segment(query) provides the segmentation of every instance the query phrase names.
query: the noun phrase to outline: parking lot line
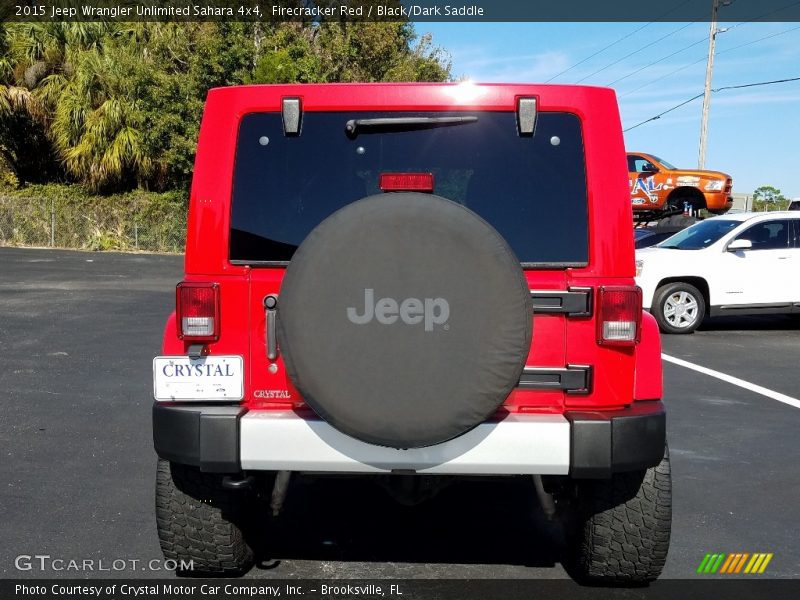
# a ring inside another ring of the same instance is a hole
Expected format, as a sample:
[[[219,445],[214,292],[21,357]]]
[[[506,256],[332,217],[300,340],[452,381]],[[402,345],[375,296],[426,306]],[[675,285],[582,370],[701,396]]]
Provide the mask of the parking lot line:
[[[800,408],[800,400],[775,391],[721,372],[717,371],[662,353],[663,360],[704,374],[721,380],[756,393],[765,396],[796,408]]]

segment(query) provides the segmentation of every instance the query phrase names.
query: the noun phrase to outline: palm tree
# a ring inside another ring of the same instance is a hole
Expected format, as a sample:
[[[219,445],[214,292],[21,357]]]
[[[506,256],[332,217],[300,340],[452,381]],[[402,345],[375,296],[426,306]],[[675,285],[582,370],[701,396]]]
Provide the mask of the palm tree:
[[[8,26],[7,49],[0,64],[0,71],[4,76],[0,91],[0,117],[22,111],[44,125],[67,174],[94,190],[106,188],[127,178],[139,179],[147,176],[152,163],[144,155],[141,144],[143,120],[137,105],[134,72],[142,73],[142,45],[129,43],[129,39],[139,42],[147,25],[143,24],[124,26],[105,23],[28,23]]]
[[[51,136],[68,172],[96,191],[121,182],[127,177],[142,179],[148,176],[152,165],[142,146],[144,118],[139,106],[136,88],[141,81],[141,60],[131,52],[129,46],[110,44],[102,50],[96,48],[85,51],[76,56],[76,68],[73,76],[65,79],[55,78],[42,84],[47,96],[51,88],[58,89],[58,100],[54,107]]]

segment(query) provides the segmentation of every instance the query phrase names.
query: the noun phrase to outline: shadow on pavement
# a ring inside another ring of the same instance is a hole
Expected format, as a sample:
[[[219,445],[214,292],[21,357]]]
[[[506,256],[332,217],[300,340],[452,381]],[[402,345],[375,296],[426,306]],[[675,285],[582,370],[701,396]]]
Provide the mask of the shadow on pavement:
[[[784,330],[789,331],[793,331],[800,330],[800,314],[795,315],[766,315],[744,316],[730,316],[710,317],[705,319],[698,331],[780,331]]]
[[[539,508],[532,481],[524,478],[455,482],[429,501],[410,507],[399,504],[374,482],[367,478],[342,479],[320,478],[293,480],[281,515],[263,526],[259,556],[261,568],[276,568],[280,559],[380,562],[468,564],[495,564],[552,567],[558,562],[564,543],[560,525],[547,521]]]

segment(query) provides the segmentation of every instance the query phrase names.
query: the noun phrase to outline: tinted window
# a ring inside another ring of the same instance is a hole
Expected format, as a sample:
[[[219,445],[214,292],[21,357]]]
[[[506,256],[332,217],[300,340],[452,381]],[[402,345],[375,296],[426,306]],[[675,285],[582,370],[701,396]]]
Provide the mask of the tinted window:
[[[669,238],[659,245],[659,247],[672,248],[684,250],[693,250],[705,248],[714,243],[740,225],[741,221],[725,219],[709,219],[695,224]]]
[[[790,233],[791,223],[787,220],[774,220],[756,224],[746,230],[735,238],[740,239],[749,240],[752,244],[752,250],[784,249],[789,247],[790,243]]]
[[[674,232],[654,232],[638,237],[635,242],[635,248],[639,249],[653,246],[661,242],[674,235]]]
[[[649,160],[637,155],[628,156],[628,168],[629,172],[652,172],[656,170],[656,167]]]
[[[301,136],[285,138],[279,113],[257,113],[244,116],[240,126],[234,181],[230,258],[239,262],[281,262],[290,260],[297,247],[314,227],[339,208],[366,196],[378,193],[379,174],[386,172],[432,172],[435,179],[434,193],[469,207],[488,221],[501,233],[524,264],[586,265],[588,261],[588,223],[585,166],[580,120],[574,115],[563,113],[540,113],[534,137],[518,137],[515,113],[321,113],[305,112]],[[347,120],[408,116],[447,116],[478,116],[477,122],[425,130],[367,131],[352,139],[344,133]]]

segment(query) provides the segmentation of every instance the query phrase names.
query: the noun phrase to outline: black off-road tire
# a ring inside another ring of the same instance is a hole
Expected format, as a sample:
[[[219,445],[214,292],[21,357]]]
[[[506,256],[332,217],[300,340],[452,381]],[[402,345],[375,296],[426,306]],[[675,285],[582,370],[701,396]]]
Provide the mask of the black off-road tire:
[[[576,484],[576,496],[573,500],[567,523],[567,556],[564,563],[571,576],[580,583],[619,585],[641,585],[654,581],[661,573],[666,560],[670,539],[672,508],[671,475],[668,450],[661,463],[644,471],[616,474],[609,480],[580,482]]]
[[[246,540],[243,529],[247,514],[247,492],[226,490],[222,486],[222,475],[205,473],[194,467],[158,460],[156,485],[156,515],[159,540],[165,559],[176,561],[179,573],[184,575],[225,574],[231,575],[243,573],[251,568],[254,562],[254,552]],[[191,562],[191,567],[185,567]]]
[[[706,312],[706,303],[705,298],[701,291],[693,285],[683,282],[675,282],[666,284],[658,288],[654,295],[651,311],[663,333],[676,334],[686,334],[694,332],[703,322]],[[693,300],[696,306],[693,319],[684,326],[678,326],[670,321],[666,313],[666,307],[671,298],[676,295],[680,298],[683,293]]]
[[[699,220],[695,217],[691,216],[686,216],[682,214],[675,214],[661,219],[657,222],[656,229],[663,228],[675,228],[682,227],[684,228],[694,224]]]

